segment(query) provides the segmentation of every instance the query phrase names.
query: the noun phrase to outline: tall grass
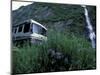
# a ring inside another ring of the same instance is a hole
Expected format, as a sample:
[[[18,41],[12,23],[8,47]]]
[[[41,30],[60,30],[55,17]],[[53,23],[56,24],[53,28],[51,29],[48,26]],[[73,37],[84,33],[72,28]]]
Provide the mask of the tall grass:
[[[65,55],[69,55],[71,59],[70,67],[69,70],[78,70],[91,69],[95,69],[96,67],[96,50],[91,47],[91,43],[84,38],[84,36],[76,36],[72,34],[66,34],[66,35],[62,33],[59,33],[52,31],[49,33],[48,40],[49,48],[53,48],[65,54]]]
[[[96,53],[95,49],[92,49],[90,43],[85,39],[83,38],[85,37],[79,36],[81,37],[77,36],[76,36],[72,34],[66,34],[58,32],[53,31],[49,31],[47,35],[48,39],[47,42],[44,43],[40,45],[39,44],[35,44],[30,46],[28,45],[21,47],[17,48],[16,46],[15,50],[13,46],[12,57],[12,66],[13,64],[12,68],[12,72],[15,74],[20,73],[33,73],[44,72],[48,72],[52,71],[50,69],[50,63],[51,61],[48,56],[48,50],[51,49],[58,51],[64,54],[65,55],[71,56],[70,57],[70,62],[68,64],[69,67],[65,69],[68,70],[80,70],[91,69],[95,69],[96,67]]]

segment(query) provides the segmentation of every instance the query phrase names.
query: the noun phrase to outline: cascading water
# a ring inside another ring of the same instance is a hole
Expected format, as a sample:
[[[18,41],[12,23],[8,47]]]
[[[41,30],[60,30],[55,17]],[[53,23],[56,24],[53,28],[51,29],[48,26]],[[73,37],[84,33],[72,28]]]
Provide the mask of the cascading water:
[[[87,28],[89,32],[89,37],[91,41],[92,47],[95,48],[96,47],[96,43],[94,42],[96,42],[95,38],[96,40],[95,32],[93,30],[92,23],[91,25],[90,19],[88,13],[88,11],[85,5],[82,5],[82,6],[84,9],[84,14],[86,19],[87,27]]]

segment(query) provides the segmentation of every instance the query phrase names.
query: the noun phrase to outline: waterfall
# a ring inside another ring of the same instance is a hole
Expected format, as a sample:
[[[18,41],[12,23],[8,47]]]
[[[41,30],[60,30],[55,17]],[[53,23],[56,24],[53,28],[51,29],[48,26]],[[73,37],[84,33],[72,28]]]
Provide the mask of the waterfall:
[[[95,41],[96,38],[95,33],[93,30],[92,23],[91,25],[90,19],[88,13],[88,11],[85,5],[82,5],[82,6],[84,9],[84,13],[87,25],[87,28],[89,32],[89,37],[91,41],[92,47],[95,48],[96,46],[96,42],[95,44],[96,39]]]

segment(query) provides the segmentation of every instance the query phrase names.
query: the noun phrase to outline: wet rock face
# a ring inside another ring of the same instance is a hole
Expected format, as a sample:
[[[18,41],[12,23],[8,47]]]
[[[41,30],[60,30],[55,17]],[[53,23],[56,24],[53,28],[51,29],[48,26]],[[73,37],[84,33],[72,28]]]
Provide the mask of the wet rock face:
[[[69,70],[70,64],[71,63],[70,60],[71,60],[69,56],[68,55],[64,55],[64,54],[58,51],[51,49],[49,49],[48,52],[49,60],[50,62],[48,64],[50,68],[48,69],[51,71],[64,71]]]

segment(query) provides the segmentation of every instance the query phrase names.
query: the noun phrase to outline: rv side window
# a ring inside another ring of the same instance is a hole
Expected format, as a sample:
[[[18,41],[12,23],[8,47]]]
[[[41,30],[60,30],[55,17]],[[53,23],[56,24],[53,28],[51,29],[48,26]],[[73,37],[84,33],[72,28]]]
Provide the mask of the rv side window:
[[[24,26],[19,26],[18,32],[22,32],[22,27]]]
[[[16,33],[17,29],[16,27],[14,30],[14,33]]]
[[[24,29],[24,33],[29,32],[30,28],[30,23],[25,23],[24,26],[25,24]]]

